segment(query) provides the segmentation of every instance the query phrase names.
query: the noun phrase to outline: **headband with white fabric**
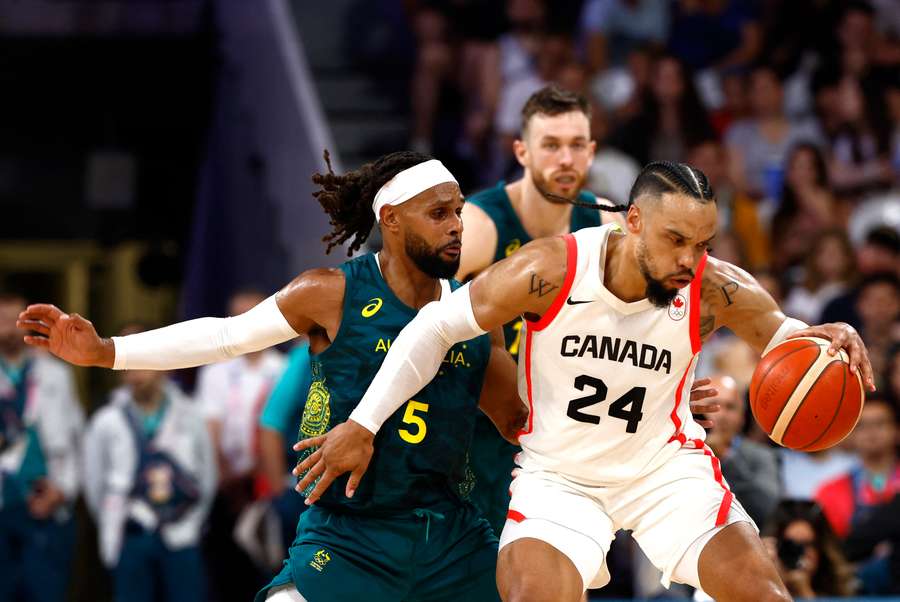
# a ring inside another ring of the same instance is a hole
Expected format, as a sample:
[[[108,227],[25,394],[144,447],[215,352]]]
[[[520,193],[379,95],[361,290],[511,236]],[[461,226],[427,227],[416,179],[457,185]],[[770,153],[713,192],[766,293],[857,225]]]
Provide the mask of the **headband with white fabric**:
[[[431,187],[444,183],[458,183],[449,170],[438,160],[433,159],[416,165],[400,172],[380,188],[374,199],[372,207],[377,221],[380,221],[380,209],[387,205],[398,205],[405,202]]]

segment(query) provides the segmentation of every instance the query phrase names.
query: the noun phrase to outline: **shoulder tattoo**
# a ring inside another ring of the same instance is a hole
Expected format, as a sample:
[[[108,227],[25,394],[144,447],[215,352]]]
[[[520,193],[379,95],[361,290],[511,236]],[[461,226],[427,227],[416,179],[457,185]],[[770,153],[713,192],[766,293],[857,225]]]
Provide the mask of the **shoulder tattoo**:
[[[529,293],[535,295],[540,298],[550,293],[559,288],[559,287],[545,280],[536,273],[532,273],[531,276]]]

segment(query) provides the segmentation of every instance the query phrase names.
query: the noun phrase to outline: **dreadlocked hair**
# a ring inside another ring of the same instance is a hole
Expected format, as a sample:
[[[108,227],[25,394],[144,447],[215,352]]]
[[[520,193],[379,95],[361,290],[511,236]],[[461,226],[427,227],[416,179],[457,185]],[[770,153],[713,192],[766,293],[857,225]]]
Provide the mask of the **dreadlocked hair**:
[[[369,236],[375,223],[375,216],[372,210],[373,199],[381,187],[402,171],[421,163],[431,160],[432,156],[410,151],[402,151],[388,154],[353,171],[340,175],[334,173],[330,160],[330,155],[327,149],[323,153],[328,173],[317,173],[312,176],[312,182],[321,188],[312,194],[328,215],[332,231],[321,239],[327,244],[326,253],[352,239],[348,249],[348,257],[359,249]]]
[[[675,192],[687,195],[704,203],[715,202],[715,196],[706,175],[701,171],[686,164],[666,161],[656,161],[645,166],[636,179],[629,194],[629,205],[633,204],[638,197],[645,194],[658,195]]]

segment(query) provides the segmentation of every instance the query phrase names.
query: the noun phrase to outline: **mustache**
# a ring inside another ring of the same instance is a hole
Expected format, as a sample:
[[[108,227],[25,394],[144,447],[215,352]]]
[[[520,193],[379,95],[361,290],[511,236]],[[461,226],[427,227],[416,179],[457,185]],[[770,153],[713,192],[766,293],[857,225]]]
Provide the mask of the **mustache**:
[[[444,250],[451,246],[461,246],[461,238],[457,238],[438,248],[439,252]]]
[[[684,276],[693,279],[694,277],[694,272],[691,270],[685,270],[680,272],[670,274],[664,277],[663,276],[663,280],[670,278],[675,278]]]

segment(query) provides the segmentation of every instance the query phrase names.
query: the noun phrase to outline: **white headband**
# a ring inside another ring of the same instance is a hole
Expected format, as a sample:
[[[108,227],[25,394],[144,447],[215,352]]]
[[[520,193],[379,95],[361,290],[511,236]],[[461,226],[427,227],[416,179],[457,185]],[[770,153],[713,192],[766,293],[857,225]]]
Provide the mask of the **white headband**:
[[[380,221],[380,209],[386,205],[399,205],[428,189],[439,184],[453,182],[451,183],[459,184],[451,173],[439,160],[433,159],[409,168],[400,172],[380,188],[374,199],[372,207],[376,217],[376,221]]]

